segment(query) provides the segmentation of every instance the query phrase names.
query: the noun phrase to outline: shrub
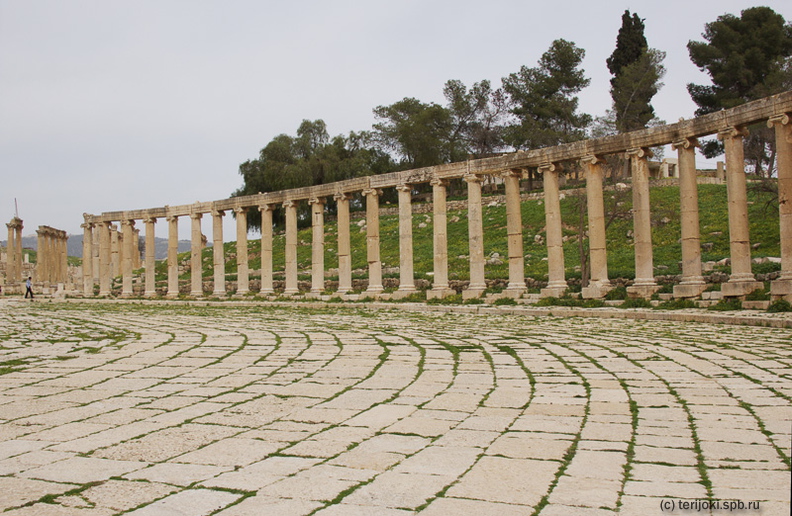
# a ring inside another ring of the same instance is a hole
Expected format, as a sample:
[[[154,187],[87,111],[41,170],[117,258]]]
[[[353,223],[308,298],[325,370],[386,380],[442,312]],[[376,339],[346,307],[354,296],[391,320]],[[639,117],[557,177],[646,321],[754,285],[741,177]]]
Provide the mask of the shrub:
[[[780,299],[771,303],[768,308],[767,312],[792,312],[792,304],[784,299]]]

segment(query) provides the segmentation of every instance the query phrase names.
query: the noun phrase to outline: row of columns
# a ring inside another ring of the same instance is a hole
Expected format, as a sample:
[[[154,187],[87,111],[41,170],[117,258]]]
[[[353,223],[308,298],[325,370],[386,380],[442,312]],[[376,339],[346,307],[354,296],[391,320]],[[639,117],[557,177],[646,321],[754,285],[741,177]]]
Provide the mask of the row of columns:
[[[23,221],[17,217],[13,217],[10,222],[6,224],[8,229],[7,250],[6,279],[6,283],[9,285],[17,284],[22,281],[23,256],[22,255],[22,237]]]
[[[68,264],[67,259],[68,253],[67,246],[68,236],[66,232],[47,226],[39,226],[37,233],[38,243],[37,250],[36,281],[52,284],[66,282],[68,274]]]
[[[742,139],[746,134],[743,128],[727,128],[718,135],[725,145],[732,274],[722,289],[725,296],[743,296],[762,286],[752,275]],[[671,143],[679,161],[682,270],[682,282],[673,289],[676,298],[698,297],[706,286],[702,275],[695,157],[696,139],[688,138]],[[649,297],[659,289],[654,277],[648,159],[652,153],[646,148],[627,149],[632,178],[635,281],[627,290],[632,297]],[[583,298],[601,298],[613,287],[608,276],[602,157],[594,155],[581,158],[586,184],[591,273],[589,286],[582,291]],[[782,265],[781,279],[773,283],[773,295],[792,295],[792,197],[792,139],[788,115],[771,118],[768,124],[776,129],[781,219]],[[542,290],[542,296],[561,296],[566,290],[559,184],[562,163],[541,164],[537,169],[543,176],[548,258],[548,286]],[[522,224],[519,195],[520,169],[502,172],[506,193],[509,275],[506,294],[517,298],[525,292]],[[467,173],[470,283],[464,298],[480,297],[486,289],[482,212],[482,176]],[[433,288],[426,294],[430,300],[455,293],[448,283],[447,180],[439,177],[432,180],[434,261]],[[416,291],[414,277],[411,195],[413,184],[397,184],[399,210],[400,287],[393,297],[405,297]],[[375,297],[383,291],[380,254],[379,209],[380,190],[372,187],[361,192],[366,204],[366,245],[369,285],[364,295]],[[338,192],[334,197],[337,203],[339,284],[338,295],[352,291],[349,204],[352,192]],[[312,254],[311,295],[324,292],[324,198],[310,198],[312,228]],[[298,294],[297,243],[297,199],[282,202],[285,214],[285,295]],[[273,293],[272,204],[259,205],[262,222],[261,253],[261,294]],[[213,232],[214,296],[226,295],[222,219],[224,210],[211,210]],[[236,208],[237,234],[238,294],[249,292],[249,271],[247,247],[247,208]],[[202,296],[201,223],[203,213],[193,212],[191,217],[191,296]],[[168,296],[178,296],[178,217],[169,215]],[[99,244],[100,295],[109,294],[110,222],[101,222]],[[131,264],[134,220],[121,220],[124,250],[122,295],[132,295]],[[154,217],[144,219],[146,230],[145,295],[154,295]],[[91,242],[93,224],[85,224],[86,242]]]

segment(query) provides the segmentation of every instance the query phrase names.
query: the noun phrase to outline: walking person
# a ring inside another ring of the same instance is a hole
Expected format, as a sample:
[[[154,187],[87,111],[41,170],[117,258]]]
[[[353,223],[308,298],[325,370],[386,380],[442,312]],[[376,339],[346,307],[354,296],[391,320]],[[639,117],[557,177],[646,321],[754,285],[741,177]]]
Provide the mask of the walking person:
[[[31,299],[35,298],[34,297],[32,289],[32,277],[31,279],[30,275],[26,281],[26,288],[25,299],[27,299],[29,294]]]

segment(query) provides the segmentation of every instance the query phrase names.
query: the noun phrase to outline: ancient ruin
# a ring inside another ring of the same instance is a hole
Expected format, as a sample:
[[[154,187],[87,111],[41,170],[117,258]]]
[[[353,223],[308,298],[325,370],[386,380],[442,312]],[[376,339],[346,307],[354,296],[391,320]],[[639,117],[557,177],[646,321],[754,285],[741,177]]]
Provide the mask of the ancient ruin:
[[[549,274],[543,296],[560,296],[566,289],[558,183],[566,162],[579,163],[584,171],[588,204],[588,232],[590,240],[591,285],[583,290],[583,298],[602,298],[612,287],[608,274],[603,201],[603,157],[610,155],[629,156],[632,180],[635,283],[629,288],[630,296],[648,298],[659,288],[654,276],[650,216],[648,159],[651,147],[670,145],[678,152],[674,168],[680,185],[683,274],[681,283],[674,288],[675,298],[697,298],[706,287],[702,277],[695,157],[698,138],[714,134],[724,143],[730,241],[731,277],[721,290],[726,297],[742,297],[763,286],[752,275],[743,149],[746,126],[764,122],[776,132],[782,261],[780,278],[772,282],[771,297],[792,299],[792,204],[786,201],[792,197],[792,91],[697,118],[629,133],[505,155],[355,179],[311,187],[184,205],[84,215],[84,270],[97,270],[100,296],[110,295],[113,276],[119,271],[122,278],[122,296],[133,296],[133,262],[136,252],[135,223],[141,221],[145,226],[145,295],[154,297],[154,234],[157,220],[167,220],[169,240],[167,297],[178,296],[178,218],[189,216],[192,222],[191,296],[202,296],[201,223],[204,214],[212,218],[214,296],[226,296],[222,217],[233,209],[237,222],[238,293],[248,293],[247,213],[259,209],[262,217],[262,250],[261,293],[273,293],[272,262],[272,210],[279,205],[285,209],[286,226],[285,263],[285,295],[298,294],[297,245],[297,204],[311,204],[313,232],[312,294],[324,292],[324,202],[332,196],[338,204],[339,295],[352,291],[349,227],[349,203],[352,192],[362,194],[366,205],[366,250],[368,265],[368,289],[362,294],[375,299],[383,292],[379,226],[379,199],[384,189],[393,188],[398,191],[400,224],[400,286],[394,298],[414,293],[411,202],[413,185],[431,183],[433,195],[434,281],[428,299],[454,294],[448,283],[446,188],[450,179],[465,179],[468,193],[470,287],[462,293],[466,299],[480,296],[484,293],[485,261],[482,228],[482,178],[500,175],[506,186],[509,276],[508,296],[519,297],[525,293],[522,225],[519,207],[519,181],[531,169],[543,175]],[[94,274],[83,274],[85,295],[94,293]],[[120,222],[120,235],[113,229]]]

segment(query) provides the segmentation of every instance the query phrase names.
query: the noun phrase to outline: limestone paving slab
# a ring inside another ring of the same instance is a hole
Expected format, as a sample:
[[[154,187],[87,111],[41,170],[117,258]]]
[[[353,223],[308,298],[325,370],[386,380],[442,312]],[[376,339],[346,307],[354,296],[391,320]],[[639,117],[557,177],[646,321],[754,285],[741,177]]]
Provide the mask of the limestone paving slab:
[[[0,305],[0,326],[18,329],[13,342],[0,342],[2,360],[24,358],[27,364],[0,378],[0,509],[12,514],[109,516],[116,513],[151,515],[369,514],[513,514],[568,515],[657,513],[664,497],[694,500],[709,497],[764,501],[763,514],[789,513],[792,394],[792,351],[788,329],[623,319],[544,318],[525,315],[458,313],[371,311],[363,307],[254,306],[127,305],[94,304]],[[97,319],[124,338],[79,337],[50,346],[38,333],[54,321],[69,335],[92,335]],[[79,351],[88,345],[98,352]]]

